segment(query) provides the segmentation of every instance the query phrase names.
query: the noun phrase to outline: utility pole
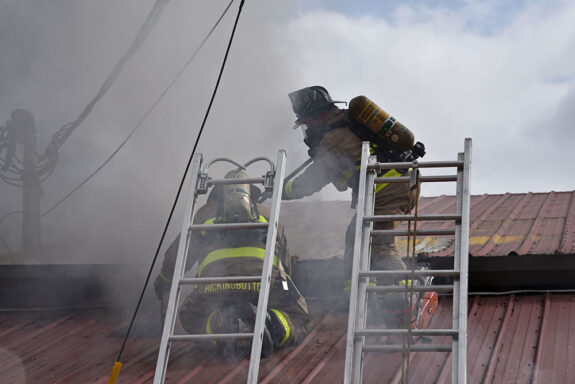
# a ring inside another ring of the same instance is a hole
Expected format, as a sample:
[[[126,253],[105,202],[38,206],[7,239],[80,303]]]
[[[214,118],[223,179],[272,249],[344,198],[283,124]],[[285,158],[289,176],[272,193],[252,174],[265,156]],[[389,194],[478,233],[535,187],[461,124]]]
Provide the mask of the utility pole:
[[[12,112],[11,119],[16,129],[16,141],[23,146],[23,159],[22,182],[23,190],[22,209],[23,213],[22,230],[22,251],[28,251],[38,249],[41,245],[40,201],[41,187],[36,167],[36,163],[38,159],[37,150],[36,129],[33,116],[30,112],[22,109],[17,109]]]

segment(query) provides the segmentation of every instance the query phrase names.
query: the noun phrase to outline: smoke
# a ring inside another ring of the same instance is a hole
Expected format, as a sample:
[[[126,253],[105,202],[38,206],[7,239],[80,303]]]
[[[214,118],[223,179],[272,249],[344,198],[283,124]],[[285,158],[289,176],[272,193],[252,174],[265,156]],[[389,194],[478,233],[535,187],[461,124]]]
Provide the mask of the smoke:
[[[338,2],[328,8],[311,10],[286,23],[286,42],[284,46],[305,69],[306,79],[329,87],[331,95],[337,99],[349,99],[361,92],[380,105],[414,132],[417,140],[424,142],[428,150],[424,161],[451,160],[463,149],[464,138],[472,137],[474,146],[471,189],[473,193],[542,192],[573,189],[573,183],[562,175],[573,171],[564,153],[559,167],[552,162],[563,142],[573,143],[572,122],[555,116],[574,90],[573,54],[575,9],[569,1],[537,1],[517,1],[512,4],[491,1],[439,2],[407,1],[395,7],[396,1],[367,10],[370,3],[346,2],[345,8]],[[448,183],[442,183],[443,187],[426,184],[421,192],[428,196],[455,191]],[[544,169],[545,178],[533,177],[533,167]],[[558,124],[562,124],[561,136],[553,137],[550,132],[558,132]],[[540,145],[541,140],[551,144],[549,149]],[[533,162],[534,152],[541,161]]]
[[[212,94],[240,2],[234,4],[206,45],[126,145],[106,167],[61,206],[42,219],[44,244],[79,242],[87,247],[99,247],[109,254],[101,257],[148,262],[157,243]],[[93,97],[121,55],[125,53],[154,2],[133,0],[80,3],[70,0],[59,0],[48,4],[38,0],[14,1],[0,3],[0,48],[3,53],[0,63],[0,118],[6,120],[14,108],[26,108],[36,119],[39,153],[44,150],[54,132],[66,123],[72,121]],[[276,6],[272,9],[263,1],[252,1],[245,4],[218,92],[198,148],[206,160],[223,156],[242,162],[258,156],[266,156],[275,162],[278,149],[287,149],[297,157],[305,154],[299,142],[300,137],[289,129],[293,118],[286,94],[292,89],[290,74],[275,46],[279,33],[274,24],[287,10]],[[169,3],[151,35],[124,69],[117,81],[87,119],[60,148],[58,165],[52,176],[43,184],[42,211],[46,210],[82,181],[107,158],[135,126],[191,55],[216,21],[228,2],[173,2]],[[13,251],[19,249],[20,217],[13,215],[0,224],[0,234]],[[21,189],[2,184],[1,215],[21,208]],[[167,243],[179,228],[183,208],[181,203],[168,236]],[[290,158],[290,167],[297,167],[298,158]],[[108,249],[115,249],[116,255],[110,255]]]

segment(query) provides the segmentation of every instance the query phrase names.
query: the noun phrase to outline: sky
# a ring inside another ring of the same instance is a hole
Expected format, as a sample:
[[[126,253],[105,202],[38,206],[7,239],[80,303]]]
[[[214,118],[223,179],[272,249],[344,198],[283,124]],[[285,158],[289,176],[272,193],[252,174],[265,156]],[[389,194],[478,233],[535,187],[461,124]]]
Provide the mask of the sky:
[[[264,155],[275,161],[279,149],[286,149],[288,173],[308,158],[300,130],[292,130],[294,118],[287,93],[311,85],[324,85],[335,100],[349,100],[358,95],[366,95],[408,127],[428,148],[424,161],[455,160],[467,137],[473,139],[471,194],[493,194],[575,190],[574,165],[568,156],[575,146],[575,3],[566,0],[492,1],[309,1],[272,2],[261,0],[246,0],[222,80],[198,148],[206,160],[226,156],[241,162]],[[121,244],[128,254],[148,254],[159,238],[214,88],[239,3],[235,2],[209,41],[148,116],[140,128],[111,162],[61,206],[42,218],[44,244],[82,239],[87,244]],[[9,119],[12,111],[21,107],[31,112],[36,120],[39,153],[43,151],[58,128],[76,119],[133,40],[154,2],[150,0],[100,0],[92,3],[73,0],[0,0],[0,124]],[[42,212],[48,209],[98,167],[112,153],[164,91],[216,21],[229,1],[202,0],[192,1],[172,0],[167,4],[154,30],[83,124],[61,146],[56,171],[43,183]],[[0,222],[0,255],[20,249],[21,217],[13,215]],[[21,189],[4,184],[0,185],[0,217],[21,209]],[[453,185],[423,186],[422,195],[454,194]],[[329,186],[312,199],[335,200],[350,198]],[[182,208],[180,204],[171,231],[180,226]],[[265,165],[253,170],[264,173]],[[214,173],[227,171],[214,166]]]

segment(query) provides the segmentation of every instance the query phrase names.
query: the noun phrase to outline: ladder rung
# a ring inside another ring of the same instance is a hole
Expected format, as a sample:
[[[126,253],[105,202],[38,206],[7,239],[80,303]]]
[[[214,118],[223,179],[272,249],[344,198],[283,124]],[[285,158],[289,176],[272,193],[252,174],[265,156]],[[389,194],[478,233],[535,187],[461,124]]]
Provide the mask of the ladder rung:
[[[427,162],[400,162],[378,163],[368,164],[367,167],[368,170],[382,170],[400,168],[436,168],[463,167],[464,163],[463,161],[431,161]]]
[[[376,329],[362,330],[356,329],[354,333],[355,337],[370,336],[399,335],[407,335],[409,334],[413,336],[458,336],[459,333],[458,330],[450,329],[414,329],[410,330],[404,329]]]
[[[398,345],[363,345],[363,352],[392,352],[403,351],[405,350],[410,352],[421,351],[433,351],[448,352],[452,350],[452,345],[432,344],[420,344],[410,345],[408,349],[406,345],[396,344]]]
[[[434,176],[420,176],[419,182],[453,182],[457,181],[457,175],[438,175]],[[411,181],[411,176],[400,176],[396,177],[378,177],[374,179],[375,184],[384,183],[407,183]]]
[[[210,179],[206,182],[208,186],[219,185],[226,185],[249,184],[262,184],[265,182],[265,178],[261,177],[259,178],[240,178],[218,179]]]
[[[230,276],[226,277],[216,277],[194,278],[183,278],[179,280],[180,285],[204,284],[217,283],[245,282],[257,282],[261,281],[261,276]]]
[[[398,221],[406,221],[410,220],[425,221],[435,221],[456,220],[461,221],[461,215],[455,214],[431,214],[427,215],[386,215],[364,216],[364,222],[375,222]]]
[[[437,175],[433,176],[420,176],[420,182],[453,182],[457,181],[457,175]]]
[[[417,231],[397,230],[372,230],[371,233],[372,236],[405,236],[409,235],[413,236],[416,235],[421,236],[444,235],[455,235],[455,229],[442,229],[422,230],[418,229]]]
[[[460,272],[459,270],[417,270],[413,271],[405,270],[375,270],[371,271],[359,271],[359,277],[401,277],[405,278],[426,276],[447,277],[453,276],[455,277],[459,276]]]
[[[253,338],[254,333],[226,333],[222,334],[201,334],[179,335],[171,335],[169,338],[170,341],[194,341],[217,340],[226,339],[249,338]]]
[[[211,231],[218,230],[226,230],[249,229],[267,229],[269,225],[268,223],[222,223],[218,224],[193,224],[189,226],[189,230],[200,230],[204,231],[213,230]]]
[[[454,287],[453,285],[434,285],[430,286],[420,285],[420,286],[417,285],[413,286],[367,286],[367,292],[385,292],[392,293],[416,292],[425,292],[429,291],[444,292],[449,292],[453,291]]]

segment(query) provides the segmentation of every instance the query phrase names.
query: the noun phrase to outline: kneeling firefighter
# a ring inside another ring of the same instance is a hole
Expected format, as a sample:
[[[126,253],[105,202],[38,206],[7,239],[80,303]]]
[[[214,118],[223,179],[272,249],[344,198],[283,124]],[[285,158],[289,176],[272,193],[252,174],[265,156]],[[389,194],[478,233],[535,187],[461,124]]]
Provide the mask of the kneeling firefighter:
[[[260,286],[260,282],[229,283],[200,285],[185,299],[180,312],[180,321],[185,330],[191,334],[212,333],[253,333]],[[190,243],[186,271],[197,261],[198,265],[197,277],[261,276],[266,244],[266,230],[247,229],[222,231],[193,231]],[[280,225],[276,241],[272,275],[261,356],[267,356],[274,350],[296,345],[304,339],[307,333],[305,326],[308,320],[308,311],[306,302],[293,283],[289,275],[289,256],[284,231]],[[257,186],[247,184],[215,185],[208,196],[207,203],[199,208],[193,219],[194,224],[204,224],[240,222],[267,222],[269,217],[268,209],[256,202],[261,193]],[[162,302],[162,317],[164,317],[170,290],[179,241],[179,235],[166,251],[162,269],[155,282],[156,295]],[[240,339],[236,341],[216,341],[216,349],[227,355],[250,354],[251,340]],[[234,170],[227,173],[226,178],[248,178],[243,170]]]

